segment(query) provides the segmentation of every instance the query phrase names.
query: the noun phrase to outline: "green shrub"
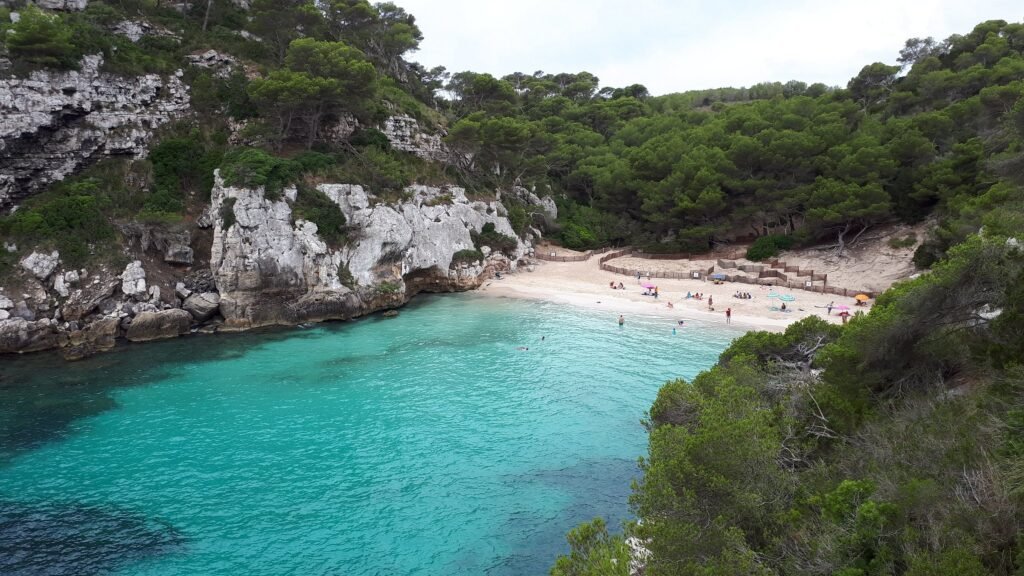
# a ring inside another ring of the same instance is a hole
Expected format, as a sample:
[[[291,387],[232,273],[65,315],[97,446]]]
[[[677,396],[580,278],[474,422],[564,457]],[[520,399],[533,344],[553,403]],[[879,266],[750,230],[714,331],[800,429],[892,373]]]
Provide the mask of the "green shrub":
[[[64,18],[55,14],[49,14],[30,4],[19,11],[20,19],[7,29],[3,39],[13,64],[23,72],[40,68],[76,69],[83,52],[73,43],[74,31]]]
[[[778,255],[783,250],[791,248],[796,240],[790,236],[774,234],[758,237],[748,249],[746,253],[746,259],[753,261],[763,261]]]
[[[151,150],[149,158],[152,167],[153,189],[146,198],[142,211],[146,218],[162,220],[168,217],[179,217],[183,214],[188,193],[199,190],[203,191],[202,198],[208,199],[208,195],[213,186],[213,171],[221,161],[223,155],[219,147],[207,145],[201,133],[193,128],[187,135],[164,138]]]
[[[452,261],[451,263],[453,267],[458,264],[463,263],[469,263],[483,261],[484,255],[479,249],[464,249],[453,254]]]
[[[90,258],[90,245],[114,239],[115,232],[105,216],[109,203],[93,179],[66,183],[54,189],[33,198],[15,213],[0,220],[0,233],[22,244],[51,244],[59,251],[65,264],[76,267],[84,264]]]
[[[252,188],[264,187],[264,197],[272,201],[279,200],[285,187],[296,182],[302,173],[302,167],[298,162],[273,156],[260,149],[246,148],[230,152],[224,156],[221,166],[221,175],[227,185]]]
[[[488,222],[484,224],[480,232],[471,232],[474,244],[478,249],[484,246],[488,246],[493,250],[497,250],[511,256],[518,247],[518,239],[508,236],[496,231],[495,227],[493,223]]]
[[[917,238],[915,234],[911,233],[901,238],[894,237],[889,239],[888,244],[892,249],[900,249],[912,247],[917,242]]]
[[[531,222],[531,218],[525,203],[517,199],[505,197],[502,201],[507,211],[507,216],[514,231],[521,236],[526,233],[527,229]]]
[[[341,284],[351,290],[355,289],[357,283],[349,268],[347,263],[343,262],[338,266],[338,277]]]
[[[570,222],[563,225],[560,237],[561,242],[566,248],[582,251],[598,247],[600,243],[597,237],[591,230],[580,224],[574,222]]]
[[[304,173],[316,173],[323,172],[336,165],[337,161],[333,156],[314,151],[304,151],[292,159],[296,162]]]
[[[912,260],[915,266],[919,269],[925,269],[929,268],[935,263],[941,259],[945,252],[945,248],[942,243],[936,240],[929,239],[922,243],[915,251]]]
[[[376,128],[362,128],[355,131],[349,139],[349,143],[358,147],[375,147],[384,150],[391,150],[390,142],[385,134]]]
[[[608,245],[625,243],[630,236],[632,231],[626,218],[607,213],[588,206],[570,205],[560,209],[560,215],[559,222],[562,226],[560,238],[564,246],[576,250],[586,250]]]
[[[346,219],[339,206],[318,189],[306,186],[300,186],[293,207],[293,217],[304,219],[316,224],[318,229],[318,235],[331,246],[336,247],[343,245],[347,239]]]
[[[222,222],[222,229],[227,230],[236,223],[236,218],[234,208],[237,199],[232,197],[223,200],[219,212]]]
[[[602,518],[596,518],[590,522],[586,522],[569,531],[566,538],[570,546],[570,553],[557,558],[550,572],[551,576],[628,576],[630,569],[631,551],[622,536],[613,536],[608,533],[605,523]]]

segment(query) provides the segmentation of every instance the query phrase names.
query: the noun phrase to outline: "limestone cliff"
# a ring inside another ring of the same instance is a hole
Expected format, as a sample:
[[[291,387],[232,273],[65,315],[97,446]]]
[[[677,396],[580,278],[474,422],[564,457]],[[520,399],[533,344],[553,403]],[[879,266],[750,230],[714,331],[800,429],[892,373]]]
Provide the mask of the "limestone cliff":
[[[342,209],[352,230],[349,245],[331,248],[318,236],[315,223],[293,219],[291,204],[300,192],[291,187],[279,201],[266,199],[262,190],[228,187],[218,178],[206,219],[215,229],[210,263],[220,296],[220,309],[227,327],[242,329],[256,326],[348,318],[374,310],[400,305],[418,291],[449,291],[475,288],[492,270],[512,270],[531,247],[522,241],[511,256],[493,253],[483,262],[451,266],[455,252],[474,248],[470,231],[479,232],[486,223],[494,223],[496,231],[515,236],[499,202],[470,202],[461,188],[408,187],[412,199],[395,206],[383,204],[359,185],[325,184],[318,187]],[[233,214],[233,222],[225,228],[225,212]]]
[[[84,57],[79,71],[35,71],[27,78],[0,78],[0,209],[8,208],[21,198],[63,179],[77,169],[104,155],[125,155],[140,158],[145,155],[154,129],[187,112],[189,107],[189,92],[178,74],[165,78],[155,74],[127,78],[101,72],[102,57],[97,55]]]

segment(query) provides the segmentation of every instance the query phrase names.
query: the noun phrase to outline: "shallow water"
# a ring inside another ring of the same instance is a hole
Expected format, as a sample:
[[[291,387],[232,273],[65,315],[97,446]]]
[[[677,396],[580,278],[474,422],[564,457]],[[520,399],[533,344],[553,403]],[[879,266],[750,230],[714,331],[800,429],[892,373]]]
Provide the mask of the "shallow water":
[[[0,359],[0,551],[1,574],[263,575],[480,574],[542,574],[565,548],[564,532],[580,522],[601,514],[615,527],[628,517],[629,483],[647,441],[640,421],[665,379],[692,376],[711,365],[736,332],[689,321],[675,336],[665,320],[630,316],[624,329],[615,325],[616,313],[533,302],[460,295],[420,298],[396,319],[373,318],[312,328],[191,338],[132,346],[79,363],[66,364],[50,355]]]

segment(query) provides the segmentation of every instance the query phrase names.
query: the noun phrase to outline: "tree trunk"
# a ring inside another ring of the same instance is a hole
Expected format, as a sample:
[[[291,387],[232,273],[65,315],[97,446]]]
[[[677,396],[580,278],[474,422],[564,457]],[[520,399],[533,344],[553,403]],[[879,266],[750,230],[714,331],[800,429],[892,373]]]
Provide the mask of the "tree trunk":
[[[205,13],[202,27],[202,31],[205,33],[207,30],[208,23],[212,4],[212,0],[207,0],[207,5]]]
[[[838,246],[836,254],[837,257],[841,257],[845,248],[844,236],[848,232],[853,223],[847,222],[844,228],[838,233],[837,246]]]

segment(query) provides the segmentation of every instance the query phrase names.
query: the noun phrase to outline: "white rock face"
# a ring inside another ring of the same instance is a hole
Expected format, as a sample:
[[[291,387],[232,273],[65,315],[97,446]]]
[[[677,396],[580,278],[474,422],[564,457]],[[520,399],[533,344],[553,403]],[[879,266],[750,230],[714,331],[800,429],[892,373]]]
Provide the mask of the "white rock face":
[[[70,285],[74,285],[78,284],[80,280],[80,276],[78,271],[72,270],[64,273],[63,277],[65,284]]]
[[[42,8],[53,10],[68,11],[83,11],[88,5],[88,0],[33,0],[33,3]]]
[[[129,155],[143,158],[155,128],[187,112],[189,104],[188,90],[177,75],[166,79],[154,74],[132,78],[127,78],[100,72],[101,55],[83,57],[80,70],[63,72],[35,71],[27,78],[7,78],[0,80],[0,209],[31,193],[62,179],[91,160],[103,155]]]
[[[59,262],[59,254],[56,250],[49,254],[34,252],[22,259],[20,263],[21,267],[32,274],[40,280],[44,280],[50,276],[56,268]]]
[[[493,223],[497,231],[510,237],[515,235],[500,203],[468,202],[463,188],[453,187],[443,189],[414,185],[405,190],[413,194],[413,199],[398,206],[373,205],[372,198],[361,185],[319,185],[319,189],[338,204],[350,225],[355,225],[363,231],[363,237],[352,245],[342,250],[343,258],[352,274],[360,284],[369,285],[379,281],[378,263],[388,255],[399,254],[398,262],[403,276],[417,270],[435,269],[439,273],[448,272],[455,252],[474,248],[470,231],[479,232],[486,223]],[[526,254],[529,247],[520,242],[512,261]]]
[[[293,221],[289,200],[296,192],[289,189],[278,202],[265,199],[261,190],[225,187],[218,174],[207,218],[214,222],[214,237],[210,265],[222,298],[220,309],[228,324],[240,327],[273,323],[288,323],[310,318],[345,317],[373,306],[372,302],[381,297],[380,286],[387,284],[387,293],[403,299],[407,290],[406,279],[418,275],[428,277],[436,289],[477,286],[484,266],[451,268],[453,253],[474,247],[470,232],[479,230],[487,223],[494,224],[496,231],[515,236],[500,204],[468,201],[462,188],[408,187],[413,199],[395,207],[381,204],[360,185],[334,184],[317,187],[339,206],[350,226],[359,230],[349,245],[334,250],[318,237],[316,224],[301,220]],[[220,214],[225,202],[232,202],[236,222],[225,231]],[[511,260],[500,256],[503,268],[515,267],[515,261],[529,250],[529,246],[520,242]]]
[[[115,33],[126,37],[133,42],[137,42],[147,36],[154,36],[167,37],[179,40],[178,36],[165,28],[160,27],[143,20],[124,20],[114,25],[111,31]]]
[[[424,159],[441,162],[446,162],[453,158],[453,152],[443,143],[441,135],[433,134],[428,134],[422,131],[416,119],[408,116],[393,116],[386,119],[381,128],[393,148],[412,153]]]
[[[9,298],[5,296],[0,296],[0,310],[8,310],[14,307],[14,302]]]
[[[66,298],[68,297],[70,293],[65,283],[63,275],[58,274],[54,276],[53,288],[61,297]]]
[[[220,52],[211,49],[206,51],[187,55],[186,58],[193,66],[209,69],[213,72],[213,76],[224,79],[229,78],[233,72],[241,67],[239,61],[231,55]]]
[[[129,297],[139,300],[145,300],[148,295],[145,270],[142,268],[141,261],[136,260],[127,265],[124,271],[120,276],[122,283],[122,293]]]

